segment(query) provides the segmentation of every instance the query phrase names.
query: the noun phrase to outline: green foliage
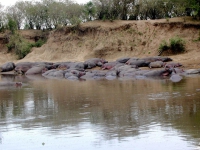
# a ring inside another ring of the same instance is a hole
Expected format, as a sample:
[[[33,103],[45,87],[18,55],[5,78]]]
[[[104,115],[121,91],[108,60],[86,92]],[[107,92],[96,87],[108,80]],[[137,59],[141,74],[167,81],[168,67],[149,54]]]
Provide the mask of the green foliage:
[[[32,43],[32,47],[40,47],[47,42],[46,41],[46,40],[39,39],[38,41],[33,44]]]
[[[170,42],[170,49],[171,49],[173,53],[178,53],[186,51],[185,50],[185,41],[179,37],[177,36],[175,37],[174,37],[169,40]]]
[[[92,19],[92,17],[93,19],[96,13],[96,8],[94,4],[90,1],[84,5],[84,12],[88,21],[91,21]]]
[[[163,40],[159,46],[159,55],[163,54],[161,53],[168,50],[172,50],[170,51],[174,54],[180,53],[185,51],[185,41],[179,37],[177,36],[174,37],[169,39],[169,45],[164,39],[164,42]]]
[[[165,51],[169,49],[170,48],[165,40],[163,40],[159,46],[159,51]]]
[[[104,15],[102,19],[104,22],[106,19],[106,15]]]
[[[6,29],[4,25],[0,24],[0,32],[5,32]]]
[[[9,43],[7,44],[8,52],[14,51],[14,52],[18,57],[18,59],[22,59],[23,58],[29,53],[30,53],[32,47],[40,47],[46,42],[43,40],[39,40],[35,43],[33,44],[28,41],[22,37],[22,36],[17,33],[16,33],[12,35],[11,36],[9,40]]]
[[[13,35],[17,29],[17,23],[11,18],[9,18],[8,21],[8,28],[12,33]]]
[[[80,25],[81,21],[78,17],[74,17],[70,19],[71,24],[78,27]]]

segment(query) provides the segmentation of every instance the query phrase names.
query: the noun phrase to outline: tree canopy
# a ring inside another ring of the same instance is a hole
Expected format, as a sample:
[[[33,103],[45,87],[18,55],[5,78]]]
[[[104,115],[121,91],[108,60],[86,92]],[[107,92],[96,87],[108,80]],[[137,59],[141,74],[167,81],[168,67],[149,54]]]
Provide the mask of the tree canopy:
[[[198,19],[200,16],[200,0],[92,0],[85,4],[79,4],[74,2],[70,0],[42,0],[38,2],[32,1],[18,1],[13,6],[5,7],[0,4],[0,29],[9,28],[12,26],[8,23],[16,24],[17,29],[51,29],[56,28],[59,26],[73,25],[82,22],[89,21],[97,19],[108,19],[112,20],[116,19],[127,20],[138,20],[155,19],[168,18],[188,15]]]

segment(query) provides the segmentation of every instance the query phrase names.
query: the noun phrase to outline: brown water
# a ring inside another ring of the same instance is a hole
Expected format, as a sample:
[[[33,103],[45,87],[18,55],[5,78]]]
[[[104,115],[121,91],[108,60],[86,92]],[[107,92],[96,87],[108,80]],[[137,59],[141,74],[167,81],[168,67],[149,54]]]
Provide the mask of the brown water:
[[[41,77],[8,77],[2,76],[2,81],[21,81],[26,84],[22,88],[10,87],[0,87],[0,150],[39,150],[53,150],[57,149],[62,150],[98,149],[109,150],[142,150],[146,149],[151,150],[200,150],[200,76],[185,78],[177,83],[173,83],[167,79],[159,80],[118,80],[76,81],[45,79]]]

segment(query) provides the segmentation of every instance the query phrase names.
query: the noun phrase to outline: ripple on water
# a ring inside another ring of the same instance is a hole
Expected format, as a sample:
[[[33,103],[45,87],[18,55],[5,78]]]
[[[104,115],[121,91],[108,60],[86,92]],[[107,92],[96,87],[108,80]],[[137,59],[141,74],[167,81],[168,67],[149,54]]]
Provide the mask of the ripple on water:
[[[152,93],[148,95],[149,98],[147,99],[152,100],[165,100],[170,98],[171,96],[168,92],[165,92],[161,93]]]

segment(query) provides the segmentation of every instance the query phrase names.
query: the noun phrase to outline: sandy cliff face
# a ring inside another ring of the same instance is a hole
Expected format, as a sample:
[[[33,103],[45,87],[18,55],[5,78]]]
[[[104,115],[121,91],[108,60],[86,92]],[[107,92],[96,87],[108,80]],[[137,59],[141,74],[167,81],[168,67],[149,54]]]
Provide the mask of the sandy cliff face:
[[[174,60],[185,64],[191,68],[198,67],[200,61],[199,57],[200,51],[200,41],[194,41],[200,37],[200,31],[199,33],[200,24],[191,21],[186,19],[186,23],[182,18],[176,18],[174,19],[170,19],[168,23],[166,19],[161,20],[147,21],[112,21],[114,22],[107,21],[105,22],[101,21],[97,21],[89,22],[82,24],[78,28],[70,27],[61,28],[54,31],[50,31],[47,43],[39,48],[33,48],[31,53],[27,55],[24,59],[20,60],[16,60],[16,62],[21,61],[50,61],[54,62],[59,61],[83,61],[89,58],[95,57],[99,57],[104,58],[110,61],[114,60],[120,57],[142,57],[158,55],[158,47],[162,40],[166,40],[167,41],[174,36],[178,36],[182,38],[186,41],[186,53],[172,56],[169,54]],[[30,34],[26,32],[26,37]],[[13,55],[10,60],[14,60]],[[0,63],[3,62],[0,58]]]

